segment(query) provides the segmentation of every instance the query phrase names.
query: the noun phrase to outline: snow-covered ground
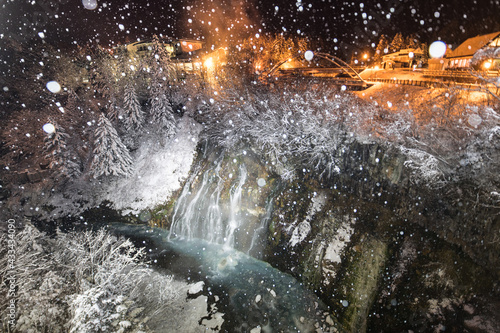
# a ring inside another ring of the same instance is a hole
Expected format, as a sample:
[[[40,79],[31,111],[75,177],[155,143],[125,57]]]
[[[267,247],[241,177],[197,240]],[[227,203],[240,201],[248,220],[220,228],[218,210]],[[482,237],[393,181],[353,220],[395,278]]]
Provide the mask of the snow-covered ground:
[[[185,116],[179,121],[177,133],[162,146],[155,142],[146,142],[138,149],[139,155],[136,160],[132,176],[113,182],[105,192],[103,199],[110,201],[115,209],[121,210],[124,215],[131,213],[137,214],[146,209],[167,201],[171,194],[181,187],[183,180],[187,177],[195,157],[197,143],[202,126],[189,117]]]

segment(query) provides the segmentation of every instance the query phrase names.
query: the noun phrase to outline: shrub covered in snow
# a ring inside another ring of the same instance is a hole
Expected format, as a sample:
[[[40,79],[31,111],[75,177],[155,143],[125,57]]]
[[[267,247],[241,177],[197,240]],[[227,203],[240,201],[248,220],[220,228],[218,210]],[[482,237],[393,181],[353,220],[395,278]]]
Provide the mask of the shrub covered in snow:
[[[373,118],[373,111],[370,106],[360,107],[359,102],[354,96],[323,87],[323,89],[279,92],[270,90],[249,92],[241,96],[239,101],[230,105],[219,105],[211,109],[211,114],[202,120],[207,122],[205,137],[215,143],[229,149],[250,143],[256,148],[268,164],[273,166],[284,179],[292,179],[296,169],[308,168],[321,178],[328,178],[341,171],[338,157],[351,141],[357,139],[362,140],[370,135],[371,122]]]
[[[0,276],[3,286],[0,293],[0,321],[5,329],[8,325],[8,303],[12,299],[16,299],[16,314],[14,332],[124,332],[147,328],[147,313],[151,313],[160,308],[169,309],[169,305],[178,300],[182,289],[187,284],[174,281],[172,277],[155,272],[144,263],[144,250],[136,248],[129,240],[115,237],[105,230],[64,233],[58,233],[56,238],[50,238],[29,224],[16,235],[16,256],[14,269],[6,270],[8,262],[7,249],[7,237],[2,235],[0,253]],[[11,282],[17,287],[15,295],[8,294]]]

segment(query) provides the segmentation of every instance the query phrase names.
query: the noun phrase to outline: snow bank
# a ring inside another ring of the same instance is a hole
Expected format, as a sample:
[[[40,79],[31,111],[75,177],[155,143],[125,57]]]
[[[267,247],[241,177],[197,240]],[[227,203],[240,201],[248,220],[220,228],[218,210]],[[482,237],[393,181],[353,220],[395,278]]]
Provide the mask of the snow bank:
[[[195,157],[196,148],[202,127],[188,117],[183,117],[178,124],[177,134],[162,147],[156,142],[145,142],[139,149],[139,154],[136,158],[133,175],[128,178],[123,178],[111,184],[107,190],[103,199],[110,201],[115,209],[121,210],[124,215],[131,213],[136,214],[145,209],[153,207],[168,200],[172,193],[180,188],[183,180],[187,177]]]

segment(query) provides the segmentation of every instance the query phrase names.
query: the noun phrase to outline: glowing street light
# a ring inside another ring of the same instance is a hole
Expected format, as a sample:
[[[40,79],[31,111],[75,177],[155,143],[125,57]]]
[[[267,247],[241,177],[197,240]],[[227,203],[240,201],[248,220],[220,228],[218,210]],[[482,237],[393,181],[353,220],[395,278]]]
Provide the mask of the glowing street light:
[[[207,58],[204,62],[204,66],[208,69],[213,69],[214,67],[214,62],[212,57]]]
[[[483,67],[485,70],[489,70],[492,66],[492,61],[490,60],[488,60],[483,63]]]

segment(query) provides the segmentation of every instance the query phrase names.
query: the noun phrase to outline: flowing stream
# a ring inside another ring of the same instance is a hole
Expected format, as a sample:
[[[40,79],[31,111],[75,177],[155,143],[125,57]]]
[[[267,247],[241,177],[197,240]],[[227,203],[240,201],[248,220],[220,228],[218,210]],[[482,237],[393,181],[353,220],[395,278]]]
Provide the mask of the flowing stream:
[[[184,239],[174,238],[165,230],[143,226],[120,224],[111,224],[110,229],[117,233],[128,237],[141,246],[146,245],[149,254],[158,267],[173,272],[176,277],[191,280],[199,279],[205,282],[204,293],[219,300],[218,309],[223,313],[224,323],[221,330],[231,332],[265,332],[313,332],[319,327],[329,328],[326,317],[329,310],[316,296],[291,276],[276,269],[268,264],[222,244],[211,243],[200,239]]]

